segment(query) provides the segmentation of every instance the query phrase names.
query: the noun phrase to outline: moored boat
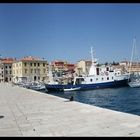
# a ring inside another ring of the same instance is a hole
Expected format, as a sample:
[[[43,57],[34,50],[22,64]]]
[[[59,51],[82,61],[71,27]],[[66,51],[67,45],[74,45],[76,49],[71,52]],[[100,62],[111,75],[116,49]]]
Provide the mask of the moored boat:
[[[138,66],[138,61],[132,62],[134,61],[133,58],[134,60],[133,56],[134,58],[134,53],[135,51],[133,50],[136,50],[136,38],[134,38],[133,41],[133,46],[132,51],[131,60],[129,64],[130,64],[129,71],[129,80],[128,85],[133,88],[138,87],[140,87],[140,72],[136,71],[132,71],[132,66],[134,63],[136,69]],[[130,72],[131,69],[132,72]]]
[[[91,47],[92,64],[90,68],[89,73],[87,76],[79,76],[74,78],[74,80],[73,84],[47,84],[45,85],[47,90],[50,91],[64,91],[64,89],[70,89],[81,88],[78,90],[89,90],[93,89],[108,88],[113,88],[117,87],[128,86],[128,82],[129,74],[127,73],[121,73],[123,72],[119,69],[114,69],[110,66],[100,66],[102,67],[97,66],[97,59],[95,59],[93,55],[93,51]]]

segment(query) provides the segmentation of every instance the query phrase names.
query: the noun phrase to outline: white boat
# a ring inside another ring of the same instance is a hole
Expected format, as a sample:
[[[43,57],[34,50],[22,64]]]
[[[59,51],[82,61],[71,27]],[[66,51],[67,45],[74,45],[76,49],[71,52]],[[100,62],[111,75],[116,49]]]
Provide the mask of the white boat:
[[[137,87],[135,88],[140,87],[140,81],[134,81],[136,82],[132,81],[134,82],[129,82],[128,85],[133,88],[134,88]]]
[[[134,63],[133,61],[134,53],[136,50],[136,38],[134,38],[133,42],[133,46],[132,51],[130,64],[129,73],[129,80],[128,85],[133,88],[136,87],[140,87],[140,73],[138,72],[130,72],[131,68],[132,68],[132,64]],[[136,65],[138,63],[136,62],[135,62]]]
[[[89,90],[103,88],[113,88],[117,87],[128,86],[128,82],[129,74],[127,73],[123,73],[121,69],[112,68],[114,67],[108,65],[107,67],[106,65],[98,66],[98,64],[97,60],[93,55],[93,51],[91,47],[92,66],[91,64],[91,66],[88,75],[86,75],[74,77],[74,82],[70,84],[60,84],[62,83],[54,84],[47,84],[45,85],[47,90],[50,91],[64,91],[64,89],[67,90],[71,91],[73,90]],[[80,89],[79,88],[80,86]],[[76,89],[77,88],[79,89]]]
[[[77,87],[75,88],[70,88],[62,89],[65,91],[76,91],[81,89],[81,87]]]

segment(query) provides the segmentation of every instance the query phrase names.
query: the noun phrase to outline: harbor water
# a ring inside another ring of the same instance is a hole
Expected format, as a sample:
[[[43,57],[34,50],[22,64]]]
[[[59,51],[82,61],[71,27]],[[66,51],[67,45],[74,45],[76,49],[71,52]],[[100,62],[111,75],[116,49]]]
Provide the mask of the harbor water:
[[[123,112],[129,113],[131,114],[140,115],[140,88],[133,88],[127,87],[124,87],[120,88],[114,88],[102,89],[83,91],[79,91],[61,92],[55,92],[47,93],[53,95],[68,99],[72,96],[74,97],[74,101],[80,102],[96,106],[109,109],[118,111]]]

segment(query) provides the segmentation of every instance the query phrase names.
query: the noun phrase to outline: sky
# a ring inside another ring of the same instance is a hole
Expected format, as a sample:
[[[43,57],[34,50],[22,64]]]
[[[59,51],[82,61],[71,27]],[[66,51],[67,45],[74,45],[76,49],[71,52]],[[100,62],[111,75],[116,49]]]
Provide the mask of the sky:
[[[90,49],[92,45],[95,52],[95,55],[99,62],[100,63],[111,62],[115,61],[116,62],[124,60],[130,60],[131,56],[133,41],[134,36],[136,36],[136,44],[138,52],[140,52],[140,3],[114,3],[116,4],[110,3],[54,3],[23,3],[21,4],[11,3],[6,4],[2,3],[0,5],[0,53],[2,57],[9,57],[20,58],[26,56],[35,56],[40,58],[44,58],[50,62],[54,60],[63,60],[67,61],[71,63],[75,63],[82,59],[91,60]]]

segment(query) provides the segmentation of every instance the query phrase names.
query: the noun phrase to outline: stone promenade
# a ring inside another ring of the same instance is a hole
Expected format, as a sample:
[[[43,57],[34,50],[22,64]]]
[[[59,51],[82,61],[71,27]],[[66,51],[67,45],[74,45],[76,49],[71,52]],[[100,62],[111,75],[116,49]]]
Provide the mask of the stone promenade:
[[[70,102],[66,99],[61,98],[47,94],[34,91],[17,86],[13,86],[9,84],[4,84],[0,83],[0,136],[7,136],[5,137],[12,136],[54,136],[62,136],[66,137],[71,136],[96,136],[94,137],[101,136],[140,136],[140,116],[114,111],[93,106],[80,103],[73,101]]]

